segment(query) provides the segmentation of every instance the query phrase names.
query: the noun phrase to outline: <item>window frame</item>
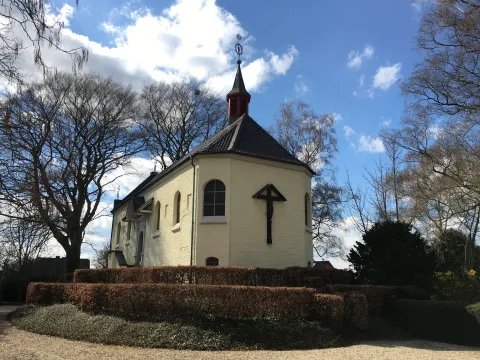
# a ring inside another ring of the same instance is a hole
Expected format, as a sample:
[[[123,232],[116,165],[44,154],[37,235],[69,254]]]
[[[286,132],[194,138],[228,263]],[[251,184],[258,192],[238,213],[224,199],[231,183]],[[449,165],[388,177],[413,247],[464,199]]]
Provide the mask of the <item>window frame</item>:
[[[161,203],[158,201],[157,200],[155,207],[155,220],[154,220],[155,230],[157,233],[160,229],[160,225],[161,211]]]
[[[181,216],[181,194],[178,190],[175,196],[175,212],[174,225],[179,224],[180,224]]]
[[[219,259],[215,257],[210,256],[205,259],[205,266],[219,266]],[[217,264],[215,264],[210,263],[209,265],[209,261],[212,262],[212,261]]]
[[[202,213],[203,219],[205,223],[212,222],[208,219],[213,219],[219,222],[225,221],[226,207],[226,186],[224,182],[219,179],[211,179],[204,184],[203,191],[203,206]],[[213,202],[207,202],[206,197],[212,193],[213,198]],[[217,201],[217,196],[223,192],[223,202]],[[207,207],[213,207],[213,211],[211,214],[207,212]],[[207,190],[208,186],[213,183],[213,190]],[[217,186],[222,186],[218,190]],[[219,210],[218,212],[217,207]]]
[[[310,212],[311,206],[311,202],[309,193],[305,193],[304,198],[304,219],[305,227],[309,227],[311,223],[311,210]]]

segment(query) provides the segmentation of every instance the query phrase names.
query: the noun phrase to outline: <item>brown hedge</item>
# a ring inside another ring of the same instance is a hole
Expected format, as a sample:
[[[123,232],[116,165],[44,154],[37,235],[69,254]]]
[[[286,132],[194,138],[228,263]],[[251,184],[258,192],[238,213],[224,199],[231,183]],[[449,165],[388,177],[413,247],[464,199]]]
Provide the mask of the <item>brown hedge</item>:
[[[343,325],[344,314],[345,310],[343,297],[338,295],[324,294],[314,294],[312,305],[310,313],[312,319],[317,320],[324,324],[326,326],[333,329],[340,329]]]
[[[27,295],[27,304],[42,305],[50,305],[56,303],[74,303],[82,310],[95,313],[102,313],[133,317],[155,316],[159,314],[192,315],[200,314],[231,318],[306,318],[310,312],[315,290],[304,288],[286,288],[207,285],[155,284],[110,284],[62,283],[31,283],[28,288]]]
[[[75,271],[74,278],[74,283],[115,283],[119,284],[128,283],[136,284],[145,283],[216,285],[264,286],[269,287],[312,287],[319,288],[328,284],[348,284],[348,272],[341,270],[324,270],[295,267],[283,269],[250,268],[234,267],[179,266],[164,266],[161,267],[123,268],[115,269],[84,269]]]
[[[387,286],[367,285],[347,285],[337,284],[333,285],[327,285],[321,288],[320,293],[338,294],[342,294],[354,292],[360,293],[365,295],[368,303],[368,308],[370,313],[375,314],[380,314],[388,300],[395,296],[395,291],[394,287]]]
[[[358,330],[366,330],[368,327],[369,310],[366,295],[361,293],[355,292],[345,293],[343,298],[345,306],[345,318],[346,322],[350,324],[354,328]]]

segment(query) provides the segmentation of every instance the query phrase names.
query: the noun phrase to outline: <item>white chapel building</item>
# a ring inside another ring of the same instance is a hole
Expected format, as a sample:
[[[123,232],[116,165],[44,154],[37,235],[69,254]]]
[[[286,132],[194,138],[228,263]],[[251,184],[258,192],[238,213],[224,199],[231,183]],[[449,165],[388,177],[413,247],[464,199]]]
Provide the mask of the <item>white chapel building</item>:
[[[229,125],[200,145],[184,157],[160,173],[154,172],[123,199],[115,200],[108,266],[112,268],[127,266],[157,266],[196,265],[283,268],[293,266],[307,267],[313,263],[313,250],[311,224],[311,181],[314,171],[281,146],[271,135],[249,116],[248,108],[251,97],[245,87],[239,61],[233,89],[227,94]]]

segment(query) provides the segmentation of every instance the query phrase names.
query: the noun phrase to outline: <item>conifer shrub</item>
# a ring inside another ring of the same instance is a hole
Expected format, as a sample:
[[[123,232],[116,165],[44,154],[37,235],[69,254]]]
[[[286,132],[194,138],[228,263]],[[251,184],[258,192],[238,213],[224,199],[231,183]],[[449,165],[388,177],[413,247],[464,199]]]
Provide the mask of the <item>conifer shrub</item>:
[[[324,270],[296,267],[282,269],[228,267],[184,266],[160,266],[158,267],[126,268],[106,269],[80,269],[75,271],[74,283],[110,283],[115,284],[130,283],[134,284],[147,283],[182,284],[215,285],[265,286],[270,287],[310,287],[319,288],[328,284],[347,284],[349,279],[346,270]]]

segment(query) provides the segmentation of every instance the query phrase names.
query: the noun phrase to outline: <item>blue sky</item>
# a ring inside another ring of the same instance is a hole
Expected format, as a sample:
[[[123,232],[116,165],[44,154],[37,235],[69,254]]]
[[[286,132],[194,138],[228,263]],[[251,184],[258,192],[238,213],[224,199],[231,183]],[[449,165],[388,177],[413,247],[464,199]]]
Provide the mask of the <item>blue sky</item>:
[[[336,125],[339,152],[334,161],[337,177],[340,183],[345,180],[346,168],[350,173],[354,185],[362,186],[362,168],[372,166],[373,161],[381,155],[383,146],[377,135],[382,126],[397,126],[403,110],[403,101],[398,82],[407,77],[422,55],[414,50],[414,37],[417,31],[421,14],[429,0],[409,0],[281,1],[244,1],[210,0],[149,1],[80,0],[78,10],[64,5],[75,3],[56,0],[53,12],[67,23],[62,39],[66,46],[86,46],[91,54],[86,68],[137,87],[154,80],[171,80],[187,75],[209,83],[221,93],[226,93],[233,82],[236,58],[233,48],[236,32],[242,33],[245,52],[243,63],[245,83],[252,96],[250,115],[265,128],[272,124],[282,101],[299,98],[310,104],[318,113],[335,113],[338,118]],[[68,61],[57,54],[47,54],[58,68],[68,67]],[[140,173],[137,179],[122,182],[122,194],[128,191],[142,178]],[[109,233],[109,222],[102,220],[97,240]],[[149,172],[151,164],[143,162],[137,167]]]

